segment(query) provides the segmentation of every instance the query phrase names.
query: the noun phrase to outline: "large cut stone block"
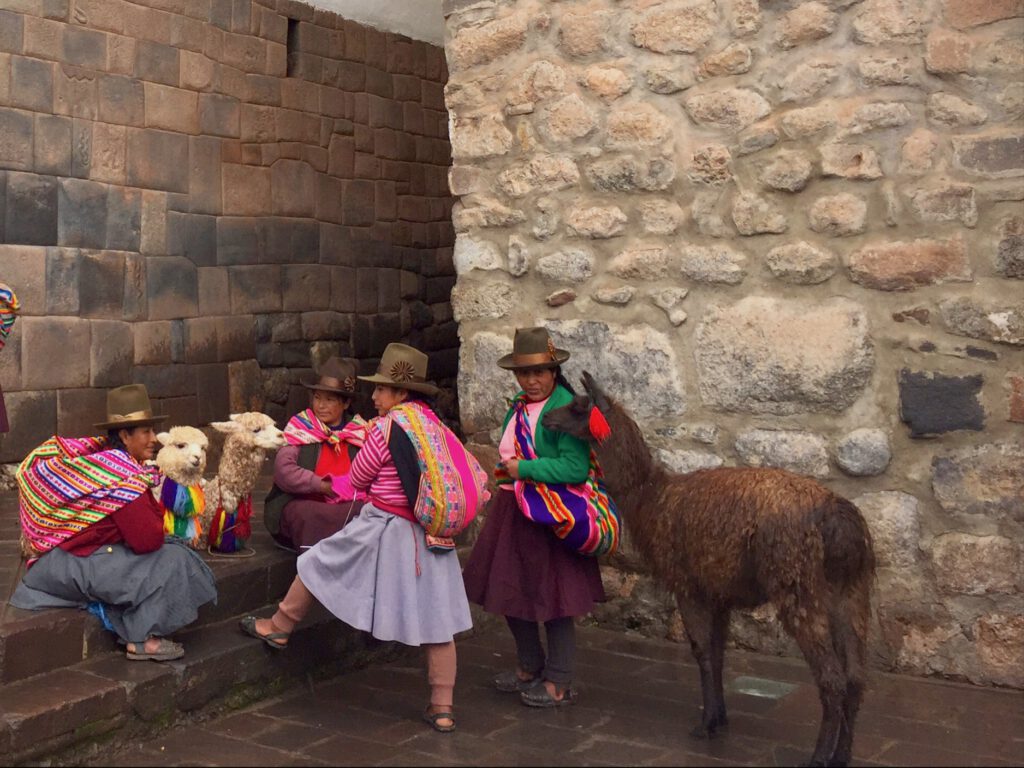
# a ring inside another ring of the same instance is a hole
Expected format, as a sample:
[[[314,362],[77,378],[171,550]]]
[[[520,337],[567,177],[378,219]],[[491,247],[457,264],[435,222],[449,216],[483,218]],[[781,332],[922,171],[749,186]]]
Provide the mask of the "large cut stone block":
[[[46,315],[46,272],[47,266],[46,249],[41,247],[9,245],[0,244],[0,262],[3,272],[2,280],[14,288],[22,307],[19,316]]]
[[[80,266],[81,256],[78,249],[52,248],[47,250],[46,280],[47,284],[46,311],[52,315],[78,315],[80,311]]]
[[[1022,561],[1020,547],[1012,540],[1003,536],[979,536],[961,533],[949,533],[936,537],[932,544],[932,553],[938,585],[941,591],[947,594],[981,595],[990,594],[1013,594],[1021,585],[1024,574],[1021,570]]]
[[[980,375],[959,377],[930,372],[902,369],[899,376],[900,418],[911,427],[911,437],[929,437],[957,430],[980,431],[984,429],[985,414],[979,398],[984,378]]]
[[[53,391],[25,391],[5,394],[5,404],[11,429],[7,434],[0,434],[0,462],[9,463],[17,463],[24,459],[27,453],[55,434],[57,430],[57,393]]]
[[[229,286],[231,314],[263,313],[282,310],[281,267],[274,265],[229,267]]]
[[[860,305],[845,299],[833,299],[818,303],[762,297],[749,297],[730,305],[712,306],[696,331],[696,358],[702,399],[708,406],[729,411],[780,414],[843,410],[854,403],[870,380],[874,365],[874,357],[866,313]],[[803,343],[783,345],[776,343],[781,338],[799,338]]]
[[[197,316],[198,295],[196,267],[189,261],[181,257],[148,257],[146,265],[147,300],[149,319],[172,319]]]
[[[58,244],[65,246],[75,246],[100,249],[104,248],[106,243],[107,205],[108,192],[106,185],[95,182],[78,179],[67,178],[60,180],[58,198]]]
[[[132,325],[126,322],[103,320],[92,320],[91,324],[90,371],[90,387],[114,387],[128,383],[133,363],[133,338]]]
[[[19,320],[23,337],[23,384],[28,389],[47,389],[85,387],[90,385],[90,347],[91,339],[90,322],[84,319],[56,317],[41,318],[27,317]]]
[[[872,535],[873,546],[878,565],[883,567],[912,568],[918,559],[920,543],[920,502],[916,497],[899,491],[885,491],[860,495],[852,500],[864,516]]]
[[[330,308],[331,300],[331,267],[318,265],[286,265],[282,267],[283,273],[282,293],[284,311],[292,311],[325,310]]]
[[[821,436],[813,433],[793,430],[754,429],[743,432],[737,436],[735,445],[737,453],[745,465],[758,467],[766,466],[783,468],[799,474],[822,478],[829,475],[828,453],[825,441]]]
[[[58,391],[57,404],[57,434],[69,437],[80,437],[98,434],[95,423],[104,421],[106,410],[106,389],[84,388],[82,389],[66,389]]]
[[[123,312],[125,280],[125,255],[121,252],[102,251],[93,253],[83,251],[79,263],[79,310],[82,317],[113,319],[121,319]]]
[[[128,131],[127,150],[127,178],[130,186],[176,192],[188,192],[189,176],[189,146],[188,137],[177,133],[149,129],[137,130]]]
[[[216,266],[217,262],[217,217],[213,216],[169,211],[167,215],[167,247],[168,255],[181,256],[189,260],[198,267]]]
[[[0,108],[0,167],[27,171],[33,169],[33,113],[12,109]],[[0,78],[11,74],[0,67]]]
[[[108,188],[106,247],[111,250],[130,251],[136,252],[140,250],[142,230],[142,191],[134,189],[112,185]]]
[[[5,234],[8,242],[35,245],[56,245],[58,235],[58,184],[54,177],[12,171],[7,174],[7,184],[5,218]]]

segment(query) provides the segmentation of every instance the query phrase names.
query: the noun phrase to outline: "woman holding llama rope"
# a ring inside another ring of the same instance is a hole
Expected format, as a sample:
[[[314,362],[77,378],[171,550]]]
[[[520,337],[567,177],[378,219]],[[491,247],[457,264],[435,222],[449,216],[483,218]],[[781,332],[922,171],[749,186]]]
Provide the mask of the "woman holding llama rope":
[[[357,494],[349,493],[340,498],[334,493],[333,482],[348,475],[351,462],[364,440],[366,423],[359,415],[349,416],[348,411],[355,393],[356,365],[354,360],[333,356],[321,367],[317,383],[301,385],[310,391],[310,407],[292,417],[283,432],[287,444],[276,453],[274,469],[274,484],[266,499],[264,507],[264,523],[276,542],[283,547],[295,551],[303,551],[342,529],[358,510]]]
[[[555,348],[545,327],[516,328],[512,353],[497,360],[500,367],[513,372],[521,389],[505,417],[496,478],[500,489],[490,503],[484,526],[463,571],[468,598],[488,611],[505,617],[516,645],[518,667],[495,676],[493,685],[502,692],[519,693],[522,704],[535,707],[557,707],[573,703],[578,695],[572,686],[575,654],[575,617],[589,613],[605,596],[596,555],[613,550],[617,539],[617,521],[600,479],[600,471],[587,444],[571,435],[546,431],[541,424],[542,414],[571,402],[574,393],[561,372],[561,365],[570,358],[570,352]],[[546,655],[540,639],[539,624],[545,625],[548,646]]]
[[[383,640],[425,647],[431,700],[422,717],[437,731],[454,731],[453,694],[456,672],[455,634],[470,629],[472,624],[452,535],[467,526],[486,496],[486,474],[449,429],[443,426],[426,399],[439,392],[426,378],[427,355],[403,344],[392,343],[385,350],[376,375],[359,379],[375,384],[373,400],[380,416],[371,421],[363,446],[352,462],[348,480],[355,489],[365,491],[369,498],[357,517],[337,533],[319,542],[297,558],[298,574],[274,616],[266,620],[250,616],[241,621],[242,630],[278,650],[286,647],[290,633],[317,599],[341,621]]]
[[[2,350],[16,319],[20,307],[17,297],[12,289],[6,284],[0,281],[0,350]],[[0,389],[0,433],[5,433],[9,431],[9,424],[5,407],[2,389]]]

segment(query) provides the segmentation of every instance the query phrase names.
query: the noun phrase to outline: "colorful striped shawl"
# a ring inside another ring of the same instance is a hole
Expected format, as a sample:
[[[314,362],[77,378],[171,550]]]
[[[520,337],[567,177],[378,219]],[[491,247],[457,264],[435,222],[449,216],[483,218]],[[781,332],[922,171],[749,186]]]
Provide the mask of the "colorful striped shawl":
[[[576,484],[515,481],[514,489],[520,510],[531,521],[552,527],[555,535],[571,548],[581,554],[595,556],[614,553],[619,543],[619,523],[618,512],[604,485],[602,473],[595,454],[591,449],[588,480]],[[513,404],[515,411],[515,441],[517,458],[529,460],[538,458],[529,421],[524,397],[520,396]],[[508,475],[502,468],[495,474],[499,480]]]
[[[318,418],[311,408],[298,413],[290,419],[284,431],[284,438],[289,445],[302,445],[318,443],[327,443],[337,451],[341,450],[341,444],[345,442],[361,447],[366,437],[367,422],[357,414],[340,430],[333,430]]]
[[[140,465],[125,451],[107,449],[108,441],[105,437],[63,438],[55,436],[31,452],[20,465],[16,477],[19,489],[19,515],[23,534],[36,552],[44,553],[138,498],[159,480],[158,470]]]
[[[200,518],[205,510],[205,495],[202,487],[181,485],[169,477],[166,477],[161,488],[160,503],[164,510],[164,530],[166,534],[172,535],[191,541],[197,540],[202,531]]]
[[[19,301],[11,288],[4,283],[0,283],[0,349],[2,349],[16,319],[16,315],[20,308]]]
[[[456,536],[470,524],[487,498],[487,475],[476,459],[430,409],[416,402],[402,404],[391,409],[380,426],[387,437],[391,424],[397,424],[409,438],[416,452],[421,473],[419,490],[413,514],[429,536],[444,540]]]

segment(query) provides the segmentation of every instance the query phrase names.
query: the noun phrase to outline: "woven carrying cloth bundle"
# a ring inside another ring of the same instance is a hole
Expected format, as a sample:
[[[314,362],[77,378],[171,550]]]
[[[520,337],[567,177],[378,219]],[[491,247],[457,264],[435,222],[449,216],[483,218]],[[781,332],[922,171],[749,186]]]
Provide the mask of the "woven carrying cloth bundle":
[[[95,523],[135,500],[159,481],[158,470],[140,465],[125,451],[108,449],[108,440],[104,437],[64,438],[55,436],[28,454],[16,471],[19,490],[19,517],[24,537],[36,554],[43,554]]]
[[[576,484],[515,481],[514,490],[520,509],[527,518],[536,523],[549,526],[563,543],[582,555],[595,556],[611,554],[617,549],[620,533],[620,524],[618,512],[604,485],[602,472],[597,462],[595,452],[591,450],[588,477],[586,481]],[[528,460],[537,459],[533,435],[527,413],[525,397],[521,396],[513,404],[515,412],[515,442],[517,458]],[[502,466],[495,472],[498,480],[511,479]]]
[[[0,283],[0,349],[2,349],[15,321],[17,313],[20,309],[20,305],[16,295],[7,285]]]
[[[198,541],[202,532],[200,518],[205,510],[205,495],[201,486],[188,486],[182,485],[168,477],[164,481],[159,501],[164,511],[164,533],[184,539],[194,546]]]
[[[457,436],[428,409],[414,402],[395,406],[379,424],[387,439],[392,424],[397,425],[409,438],[416,452],[418,464],[421,471],[414,515],[427,534],[430,549],[449,549],[454,547],[453,537],[462,532],[472,521],[487,498],[487,475],[475,457],[468,452]]]
[[[342,444],[347,442],[360,448],[365,440],[367,422],[357,414],[340,430],[333,430],[317,417],[313,409],[306,409],[291,418],[285,428],[284,437],[288,445],[302,445],[318,443],[327,443],[336,451],[342,451]]]

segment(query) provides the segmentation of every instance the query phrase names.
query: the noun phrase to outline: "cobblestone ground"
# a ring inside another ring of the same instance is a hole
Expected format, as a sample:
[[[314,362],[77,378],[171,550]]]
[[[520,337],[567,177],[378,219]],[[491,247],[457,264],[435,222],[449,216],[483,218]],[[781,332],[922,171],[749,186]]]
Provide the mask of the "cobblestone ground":
[[[271,766],[590,765],[688,766],[693,765],[795,765],[808,759],[820,715],[816,693],[803,662],[736,651],[728,653],[726,664],[730,726],[726,735],[708,742],[687,735],[699,714],[698,676],[687,647],[594,628],[579,629],[579,704],[555,711],[526,709],[513,695],[499,693],[489,686],[492,675],[515,664],[507,633],[494,631],[460,642],[455,734],[436,734],[420,718],[427,691],[418,654],[398,663],[364,669],[305,689],[292,691],[219,719],[190,725],[97,759],[95,765]],[[872,677],[857,729],[854,765],[1007,766],[1024,764],[1024,695],[1014,692],[876,673]]]

